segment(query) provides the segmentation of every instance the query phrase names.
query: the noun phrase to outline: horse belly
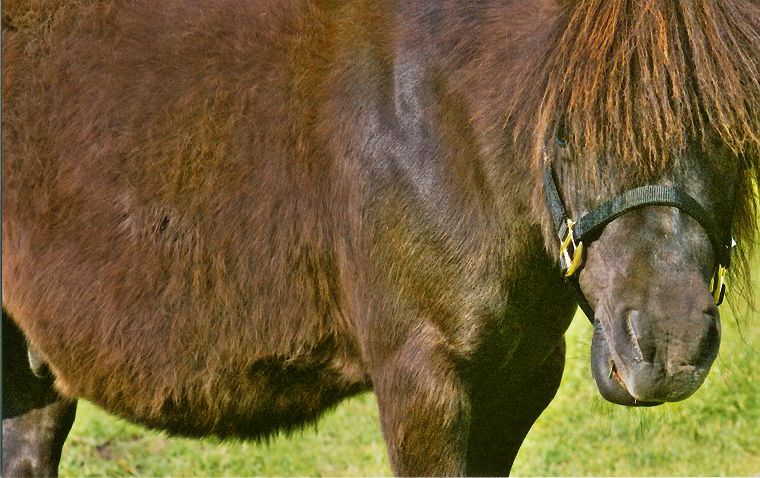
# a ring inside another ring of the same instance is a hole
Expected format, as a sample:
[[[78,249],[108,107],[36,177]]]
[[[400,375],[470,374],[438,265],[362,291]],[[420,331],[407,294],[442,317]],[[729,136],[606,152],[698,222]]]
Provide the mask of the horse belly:
[[[328,364],[316,364],[307,359],[295,362],[279,358],[259,359],[244,372],[245,377],[238,377],[226,385],[218,387],[215,393],[203,401],[183,399],[166,401],[157,415],[130,417],[134,420],[149,426],[188,436],[198,436],[211,435],[252,439],[258,439],[279,431],[289,431],[315,420],[328,408],[344,398],[369,389],[369,381],[362,375],[355,375],[335,367],[335,362]]]
[[[314,349],[296,356],[254,357],[251,348],[240,349],[238,353],[220,350],[211,340],[203,350],[185,349],[176,353],[176,362],[159,363],[157,353],[135,348],[131,351],[132,360],[124,360],[114,353],[104,354],[105,346],[94,352],[79,341],[76,352],[64,351],[66,347],[59,342],[51,345],[58,350],[50,350],[51,340],[33,340],[42,345],[41,351],[56,378],[56,388],[67,396],[87,399],[108,411],[136,423],[186,436],[210,435],[257,439],[281,430],[291,430],[318,418],[323,411],[344,398],[369,389],[370,382],[359,362],[330,343],[316,344]]]
[[[238,274],[204,275],[202,270],[180,271],[168,261],[164,267],[134,269],[134,265],[160,254],[149,245],[112,237],[102,250],[82,254],[85,241],[56,242],[59,247],[29,250],[30,242],[17,240],[34,232],[8,219],[4,231],[8,246],[4,251],[4,304],[56,376],[56,387],[66,396],[84,398],[129,420],[181,434],[260,437],[279,429],[289,429],[319,417],[321,411],[345,397],[370,387],[360,359],[353,351],[351,335],[336,325],[337,311],[325,306],[314,307],[315,291],[297,280],[285,284],[275,270],[263,271],[253,283],[240,283]]]

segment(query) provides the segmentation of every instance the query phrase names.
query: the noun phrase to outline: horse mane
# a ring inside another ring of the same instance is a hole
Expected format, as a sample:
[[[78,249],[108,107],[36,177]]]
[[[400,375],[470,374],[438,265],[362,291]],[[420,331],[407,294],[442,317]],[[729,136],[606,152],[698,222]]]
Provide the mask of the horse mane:
[[[628,170],[640,175],[653,174],[675,163],[688,144],[701,143],[705,151],[720,151],[711,146],[719,144],[743,161],[746,175],[741,182],[733,230],[741,251],[733,274],[748,278],[748,251],[753,249],[757,223],[758,187],[760,180],[760,2],[743,0],[585,0],[566,3],[556,23],[552,42],[542,55],[536,55],[519,80],[517,99],[523,104],[512,109],[511,118],[517,147],[539,165],[544,145],[552,144],[559,135],[569,144],[586,181],[594,181],[607,156],[613,157]],[[727,156],[715,154],[716,161]]]

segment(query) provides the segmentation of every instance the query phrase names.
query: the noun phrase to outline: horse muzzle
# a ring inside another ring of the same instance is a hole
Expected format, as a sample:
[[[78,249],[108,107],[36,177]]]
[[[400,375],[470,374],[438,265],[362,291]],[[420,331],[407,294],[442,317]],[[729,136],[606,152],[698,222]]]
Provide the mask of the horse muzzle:
[[[717,308],[713,307],[685,318],[655,319],[636,310],[627,311],[614,321],[595,321],[592,343],[592,369],[595,380],[602,396],[612,403],[630,406],[650,406],[683,400],[692,395],[703,383],[717,354],[720,340],[720,326]]]

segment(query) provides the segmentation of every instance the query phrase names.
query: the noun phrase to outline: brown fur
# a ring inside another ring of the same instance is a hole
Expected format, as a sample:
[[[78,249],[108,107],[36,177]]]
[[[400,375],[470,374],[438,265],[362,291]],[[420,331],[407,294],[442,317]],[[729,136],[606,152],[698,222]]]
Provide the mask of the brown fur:
[[[24,31],[8,34],[7,103],[15,108],[6,118],[7,172],[15,169],[14,157],[42,166],[26,176],[10,173],[5,208],[20,214],[9,221],[5,261],[7,302],[16,317],[27,315],[16,307],[15,286],[30,281],[48,292],[24,307],[55,297],[77,296],[76,302],[44,307],[59,318],[37,321],[33,337],[61,327],[57,320],[90,321],[94,325],[67,339],[73,350],[59,350],[64,361],[51,360],[63,391],[150,418],[183,401],[209,409],[196,428],[214,428],[219,413],[234,399],[244,411],[264,393],[279,393],[275,384],[230,390],[220,384],[249,382],[256,377],[257,357],[284,357],[321,365],[320,347],[341,350],[327,373],[346,374],[347,391],[366,379],[355,364],[356,344],[346,342],[348,324],[341,319],[338,269],[352,245],[343,243],[333,227],[352,228],[352,209],[323,210],[332,203],[352,205],[351,190],[328,190],[329,165],[313,140],[298,137],[311,134],[310,105],[292,102],[293,90],[311,88],[296,82],[294,67],[320,69],[321,45],[296,44],[293,34],[304,34],[299,22],[307,23],[317,36],[327,13],[303,8],[291,12],[278,7],[267,13],[259,4],[228,3],[201,15],[203,8],[170,3],[147,24],[139,6],[116,8],[106,1],[74,8],[64,6],[51,14],[57,27],[50,34],[68,55],[51,55],[44,66],[24,69],[20,50],[32,41],[12,36],[30,34]],[[58,268],[61,254],[73,259],[55,285],[38,282]],[[26,239],[15,235],[14,220],[39,222]],[[58,370],[73,369],[90,383],[72,383]],[[291,383],[293,400],[302,395],[314,383]],[[187,36],[172,35],[172,23],[187,20]],[[266,168],[263,164],[283,165],[292,150],[299,167]],[[105,157],[142,158],[139,163],[102,163]],[[110,372],[123,366],[132,386]],[[40,89],[60,92],[53,99],[38,95]],[[282,36],[256,35],[276,26]],[[70,218],[83,212],[88,228]],[[33,257],[40,267],[32,271],[24,257]],[[315,412],[305,403],[297,408],[307,415]],[[322,390],[326,400],[340,391]],[[130,397],[132,388],[144,391],[140,397]],[[203,51],[208,44],[218,45],[219,51]],[[94,283],[82,282],[82,277],[98,277]],[[216,24],[228,25],[227,31],[214,30]],[[147,39],[152,43],[148,51],[140,44]],[[58,75],[62,62],[69,73]]]
[[[742,246],[749,242],[753,188],[760,172],[758,3],[745,0],[676,2],[652,0],[462,2],[286,1],[80,1],[6,1],[3,23],[3,303],[57,377],[56,387],[65,395],[85,398],[134,420],[184,433],[259,436],[308,421],[343,397],[372,386],[377,393],[392,456],[409,473],[457,473],[464,458],[468,430],[510,427],[513,451],[556,389],[561,371],[562,336],[575,307],[542,243],[554,246],[542,197],[538,157],[561,128],[574,147],[589,153],[577,165],[580,173],[595,179],[604,154],[613,154],[641,178],[670,164],[689,144],[720,145],[747,162],[737,226]],[[491,410],[506,410],[510,394],[493,401],[484,391],[500,389],[504,377],[534,405],[526,416],[494,419]],[[411,433],[410,416],[421,430],[439,427],[454,439],[427,444],[426,457],[414,455],[426,437]]]

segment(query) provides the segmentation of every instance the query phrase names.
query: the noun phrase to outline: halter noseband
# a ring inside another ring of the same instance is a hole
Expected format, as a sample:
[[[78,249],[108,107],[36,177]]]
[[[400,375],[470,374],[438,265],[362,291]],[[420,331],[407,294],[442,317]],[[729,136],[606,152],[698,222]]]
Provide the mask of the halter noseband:
[[[582,268],[584,259],[584,247],[595,240],[607,224],[628,211],[643,206],[670,206],[678,208],[696,220],[706,232],[710,240],[716,257],[717,265],[713,280],[713,296],[718,306],[722,303],[726,288],[724,279],[725,273],[730,264],[730,254],[733,243],[730,233],[721,234],[714,220],[696,200],[680,189],[666,186],[650,185],[628,190],[604,202],[577,220],[569,219],[559,193],[552,169],[544,157],[543,172],[544,191],[550,213],[560,241],[560,262],[564,276],[577,295],[580,306],[590,321],[594,323],[594,312],[579,285],[577,272]]]

